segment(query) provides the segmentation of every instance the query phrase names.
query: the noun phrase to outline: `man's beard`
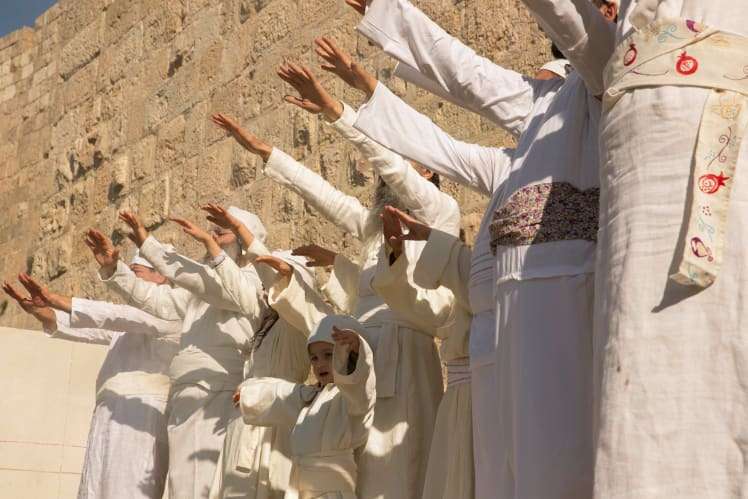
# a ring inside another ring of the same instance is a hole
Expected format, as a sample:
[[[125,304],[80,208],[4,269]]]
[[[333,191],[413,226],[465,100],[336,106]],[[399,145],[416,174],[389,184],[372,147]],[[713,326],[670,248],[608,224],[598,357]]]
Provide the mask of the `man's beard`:
[[[374,193],[372,211],[375,215],[380,227],[381,227],[381,220],[380,216],[386,206],[392,206],[403,211],[407,211],[403,207],[401,202],[389,185],[380,179]]]

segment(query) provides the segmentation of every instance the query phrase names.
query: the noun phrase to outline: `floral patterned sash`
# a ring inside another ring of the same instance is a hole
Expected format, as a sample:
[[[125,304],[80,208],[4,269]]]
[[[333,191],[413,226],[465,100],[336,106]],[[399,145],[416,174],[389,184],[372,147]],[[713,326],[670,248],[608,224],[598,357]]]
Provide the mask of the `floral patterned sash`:
[[[748,118],[745,108],[748,101],[748,38],[711,29],[692,20],[659,20],[647,26],[641,26],[618,46],[605,72],[604,111],[610,110],[625,92],[641,87],[674,86],[702,87],[712,89],[703,112],[693,163],[693,183],[687,213],[685,239],[680,243],[684,250],[678,254],[678,271],[669,277],[677,283],[705,288],[714,282],[721,268],[730,196],[742,139]]]
[[[597,241],[599,203],[599,187],[583,191],[566,182],[555,182],[527,186],[515,192],[504,205],[495,211],[490,227],[491,247],[495,255],[497,246],[522,246],[564,240],[580,240]]]

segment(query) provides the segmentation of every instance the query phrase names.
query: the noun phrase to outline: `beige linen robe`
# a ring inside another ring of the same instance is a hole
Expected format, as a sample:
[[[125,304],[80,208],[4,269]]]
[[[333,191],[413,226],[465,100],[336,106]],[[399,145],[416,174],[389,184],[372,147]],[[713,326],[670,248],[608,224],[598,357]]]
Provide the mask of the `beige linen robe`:
[[[467,285],[471,252],[456,237],[433,229],[433,234],[442,235],[437,241],[427,243],[415,268],[414,276],[417,281],[419,273],[428,274],[429,288],[438,288],[441,283],[454,285],[455,300],[449,301],[431,300],[429,294],[422,289],[413,285],[407,280],[408,256],[403,253],[391,266],[388,258],[381,258],[371,285],[393,310],[406,314],[421,325],[421,330],[432,331],[441,340],[440,351],[442,361],[447,364],[448,385],[439,407],[433,433],[422,499],[474,499],[474,475],[470,379],[468,355],[468,344],[471,315],[467,298]],[[461,279],[449,279],[463,272]],[[448,255],[445,265],[441,254]]]
[[[134,305],[161,318],[183,320],[179,351],[170,365],[169,374],[172,382],[169,419],[169,496],[175,499],[208,498],[227,426],[238,414],[232,403],[232,395],[243,379],[243,368],[250,338],[260,325],[265,311],[261,283],[253,267],[242,269],[243,285],[238,287],[240,293],[230,297],[217,271],[231,259],[225,258],[216,269],[183,256],[159,243],[151,235],[140,248],[141,255],[152,263],[156,270],[170,280],[176,287],[160,286],[137,279],[127,266],[119,262],[115,273],[107,282]]]
[[[372,423],[376,394],[372,351],[362,337],[358,358],[353,372],[347,373],[348,351],[335,346],[333,359],[334,381],[324,387],[296,384],[273,378],[258,378],[249,380],[242,385],[240,410],[249,424],[271,426],[292,426],[291,445],[293,464],[291,486],[286,494],[286,498],[313,499],[356,499],[357,466],[354,457],[354,451],[365,444]]]

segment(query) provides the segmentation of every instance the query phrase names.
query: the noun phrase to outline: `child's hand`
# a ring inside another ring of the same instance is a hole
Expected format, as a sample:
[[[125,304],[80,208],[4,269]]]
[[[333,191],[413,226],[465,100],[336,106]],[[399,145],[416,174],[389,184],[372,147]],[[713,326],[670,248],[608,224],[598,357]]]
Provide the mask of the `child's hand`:
[[[360,339],[357,333],[349,329],[340,329],[333,325],[333,330],[332,337],[337,346],[347,346],[351,352],[358,353],[360,346]]]

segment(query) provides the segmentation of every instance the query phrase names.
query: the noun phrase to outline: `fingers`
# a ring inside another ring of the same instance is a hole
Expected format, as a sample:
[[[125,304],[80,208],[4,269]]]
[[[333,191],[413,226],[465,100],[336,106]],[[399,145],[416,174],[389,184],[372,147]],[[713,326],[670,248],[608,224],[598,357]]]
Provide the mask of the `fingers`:
[[[265,255],[256,258],[255,262],[268,265],[275,270],[281,275],[288,276],[292,274],[292,270],[289,264],[281,259],[277,257],[270,255]]]
[[[141,223],[137,216],[133,212],[127,211],[123,211],[119,213],[119,219],[126,223],[131,228],[136,231],[142,227]]]
[[[309,245],[303,245],[293,250],[292,251],[292,255],[297,256],[301,256],[312,257],[315,255],[319,254],[320,247],[316,245],[311,244]]]
[[[20,304],[29,298],[24,297],[17,291],[15,287],[8,282],[4,280],[2,287],[3,291]]]
[[[168,220],[169,220],[176,223],[184,228],[188,228],[189,229],[193,228],[193,224],[185,219],[184,218],[176,217],[169,217]]]

